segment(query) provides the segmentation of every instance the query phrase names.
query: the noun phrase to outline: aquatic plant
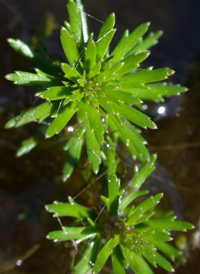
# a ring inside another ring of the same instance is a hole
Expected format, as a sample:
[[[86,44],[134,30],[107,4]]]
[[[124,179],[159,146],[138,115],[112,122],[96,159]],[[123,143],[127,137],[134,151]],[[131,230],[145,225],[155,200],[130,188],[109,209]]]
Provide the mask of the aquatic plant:
[[[155,267],[160,266],[167,271],[174,272],[174,269],[167,259],[158,252],[161,252],[171,260],[177,259],[183,261],[185,260],[180,251],[167,243],[172,240],[170,233],[171,230],[176,231],[185,231],[194,227],[191,224],[183,221],[177,221],[175,216],[170,214],[164,215],[161,219],[155,216],[155,208],[163,196],[162,193],[146,198],[136,206],[132,204],[136,198],[144,196],[148,194],[148,190],[138,190],[146,178],[153,169],[156,157],[153,154],[150,159],[130,181],[126,190],[120,188],[120,181],[114,173],[108,181],[108,197],[101,196],[103,203],[102,207],[104,210],[103,214],[91,210],[78,204],[69,196],[69,203],[61,203],[56,201],[52,204],[46,206],[46,210],[54,214],[53,217],[72,217],[76,219],[69,227],[62,226],[61,230],[50,232],[47,238],[56,241],[68,241],[73,240],[78,244],[84,241],[88,242],[84,253],[74,269],[74,273],[98,273],[103,267],[109,257],[111,256],[113,273],[117,273],[124,274],[126,268],[130,267],[135,274],[143,273],[150,274],[153,272],[148,263]]]
[[[143,38],[149,27],[149,23],[142,24],[131,33],[127,30],[112,52],[108,50],[116,29],[114,29],[115,19],[114,12],[110,15],[102,26],[95,42],[93,34],[89,34],[85,15],[81,1],[68,0],[69,22],[65,22],[65,26],[61,28],[61,43],[68,62],[57,63],[48,58],[42,50],[36,51],[23,42],[17,39],[7,39],[11,46],[19,53],[32,61],[35,67],[35,73],[19,71],[8,74],[6,78],[18,85],[27,85],[39,88],[34,96],[41,98],[41,103],[24,111],[6,123],[5,128],[18,127],[34,121],[44,125],[40,126],[40,130],[47,139],[57,134],[65,134],[65,127],[72,128],[72,135],[62,149],[68,152],[66,162],[63,169],[63,180],[66,181],[72,174],[74,167],[80,159],[83,145],[86,145],[88,160],[94,173],[98,174],[101,162],[107,172],[104,190],[107,186],[107,196],[102,196],[104,213],[100,212],[95,212],[78,204],[69,196],[69,203],[56,203],[46,206],[46,210],[53,213],[55,217],[67,216],[76,218],[69,228],[62,226],[62,230],[49,233],[48,238],[57,241],[65,241],[70,240],[77,244],[87,239],[88,244],[83,256],[74,269],[75,273],[98,273],[103,267],[110,255],[112,258],[113,273],[125,273],[125,268],[129,266],[135,273],[153,273],[146,261],[155,266],[159,265],[168,271],[173,271],[173,267],[156,249],[167,255],[171,259],[184,260],[179,251],[167,243],[171,240],[170,231],[192,229],[192,225],[186,222],[176,221],[173,215],[158,218],[154,216],[154,208],[162,197],[162,193],[152,197],[144,198],[141,203],[133,205],[133,201],[140,196],[146,195],[149,191],[139,190],[145,180],[154,168],[155,155],[151,156],[145,146],[146,142],[141,135],[140,128],[156,129],[156,125],[147,115],[142,112],[142,100],[162,101],[164,96],[176,95],[186,91],[185,87],[160,82],[167,78],[175,72],[167,68],[154,69],[150,67],[145,69],[139,69],[139,65],[150,55],[148,49],[156,43],[162,32],[150,33],[147,37]],[[120,139],[133,158],[139,160],[142,165],[140,171],[136,173],[128,185],[129,191],[120,188],[120,181],[116,174],[118,164],[120,160],[115,151]],[[39,141],[37,137],[33,136],[23,141],[16,155],[20,156],[28,152],[38,145]]]

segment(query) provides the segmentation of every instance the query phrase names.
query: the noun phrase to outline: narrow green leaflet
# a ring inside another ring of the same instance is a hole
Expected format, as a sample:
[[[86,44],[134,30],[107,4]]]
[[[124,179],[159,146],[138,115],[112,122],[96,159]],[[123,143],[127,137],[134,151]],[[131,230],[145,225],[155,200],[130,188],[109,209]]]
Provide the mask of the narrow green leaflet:
[[[70,102],[76,101],[78,104],[82,98],[83,98],[84,94],[85,93],[81,92],[81,89],[77,89],[75,90],[71,90],[71,95],[67,95],[64,100],[63,102],[63,106],[64,106]]]
[[[72,137],[68,142],[69,143],[71,143],[67,145],[69,146],[68,153],[65,165],[64,166],[62,171],[63,173],[63,181],[66,181],[71,175],[73,171],[74,167],[80,159],[83,142],[83,138],[76,137]]]
[[[40,47],[38,51],[33,50],[32,48],[22,41],[18,39],[15,39],[9,38],[8,41],[9,44],[14,48],[16,52],[29,59],[33,62],[34,66],[36,66],[43,71],[48,74],[55,75],[57,74],[59,70],[59,66],[53,64],[52,60],[51,60]]]
[[[116,216],[118,214],[119,200],[119,193],[120,181],[115,174],[113,174],[108,181],[108,204],[107,202],[106,206],[109,212],[110,216]]]
[[[17,157],[21,157],[23,155],[28,153],[29,152],[38,145],[38,139],[35,137],[30,137],[30,138],[23,140],[20,148],[17,150],[16,155]]]
[[[32,73],[20,71],[15,71],[15,73],[11,73],[6,75],[5,78],[10,81],[12,81],[17,85],[24,85],[38,87],[42,87],[47,88],[47,87],[60,85],[62,78],[55,77],[51,75],[47,74],[42,71],[38,69],[35,69],[36,73]]]
[[[119,207],[122,211],[123,210],[133,201],[138,197],[148,194],[149,191],[147,190],[141,190],[143,191],[134,192],[127,194],[123,197],[120,203]]]
[[[160,36],[164,33],[162,31],[158,31],[154,33],[152,32],[145,38],[140,40],[136,46],[134,47],[133,48],[128,54],[129,55],[136,52],[139,53],[143,52],[147,50],[159,42],[158,41],[157,39],[161,37]]]
[[[176,259],[180,260],[181,261],[185,261],[185,259],[182,255],[182,251],[181,251],[177,249],[171,245],[167,243],[158,241],[154,241],[154,243],[153,243],[155,247],[159,249],[159,250],[165,254],[173,261]]]
[[[58,105],[58,103],[52,103],[46,102],[44,103],[24,111],[19,115],[15,117],[10,120],[5,124],[5,128],[19,127],[30,122],[38,120],[38,122],[41,122],[48,117],[57,109]]]
[[[82,218],[80,219],[86,218],[88,217],[93,219],[94,218],[96,217],[96,214],[87,208],[80,205],[74,202],[71,204],[67,203],[63,203],[55,201],[53,204],[46,205],[45,208],[48,212],[53,213],[54,213],[53,217],[60,217],[65,216],[77,218]]]
[[[33,118],[39,122],[40,123],[46,119],[48,117],[56,110],[57,110],[59,104],[57,103],[59,102],[46,102],[44,103],[43,103],[36,107],[34,111],[33,112]]]
[[[72,0],[68,0],[68,4],[67,6],[70,22],[70,29],[71,33],[77,41],[78,41],[81,45],[83,41],[82,40],[83,37],[82,32],[82,24],[81,11],[77,8],[76,3]]]
[[[97,51],[97,61],[98,61],[102,60],[105,54],[108,49],[110,43],[116,31],[116,29],[113,29],[111,30],[104,35],[103,37],[99,38],[100,39],[96,41]]]
[[[110,68],[107,69],[100,74],[97,78],[97,81],[100,85],[102,81],[103,83],[104,81],[104,83],[108,81],[113,78],[113,76],[117,75],[118,69],[119,71],[121,67],[122,68],[124,64],[124,62],[120,62],[114,65]]]
[[[16,51],[16,52],[22,55],[27,58],[31,59],[34,58],[35,52],[35,51],[30,48],[27,44],[22,41],[18,39],[8,38],[7,40],[11,47],[12,46]]]
[[[65,78],[69,79],[70,80],[77,84],[77,80],[80,76],[81,78],[81,76],[75,67],[76,66],[70,66],[66,63],[62,63],[61,66],[62,69],[65,74]]]
[[[63,230],[54,231],[50,232],[47,236],[48,239],[52,240],[56,241],[54,242],[61,241],[76,240],[77,244],[78,243],[81,241],[86,240],[86,239],[95,237],[98,234],[103,232],[103,227],[101,226],[97,226],[93,227],[62,227]]]
[[[164,231],[169,230],[182,231],[186,231],[194,228],[195,227],[191,224],[187,222],[172,220],[171,218],[167,218],[165,219],[150,220],[144,223],[148,224],[147,225],[151,226],[152,229],[156,229],[158,231]]]
[[[110,55],[113,56],[112,62],[116,62],[121,60],[127,52],[131,50],[140,40],[141,38],[145,33],[147,31],[150,24],[148,21],[147,23],[143,24],[138,27],[129,35],[128,31],[125,32],[124,35],[115,48]]]
[[[82,0],[76,0],[77,9],[81,11],[82,28],[83,34],[83,39],[84,41],[82,42],[86,43],[87,43],[87,42],[89,38],[88,26],[87,21],[87,15],[84,11],[84,7],[81,1]]]
[[[148,83],[164,80],[168,78],[168,76],[172,75],[174,72],[174,71],[167,68],[162,68],[160,69],[151,70],[147,69],[138,71],[137,72],[128,74],[120,77],[119,80],[122,81],[122,85],[121,85],[123,88],[123,83],[127,83],[126,87],[131,87],[132,84],[137,83],[139,84]]]
[[[150,263],[155,267],[157,267],[157,265],[161,266],[164,269],[170,272],[174,272],[174,269],[170,263],[162,256],[159,253],[155,252],[154,251],[154,256],[149,256],[149,255],[144,253],[143,255],[148,262],[149,260],[149,264]]]
[[[130,217],[128,218],[127,223],[129,225],[135,225],[141,218],[146,211],[150,210],[150,209],[158,204],[160,200],[163,196],[163,194],[161,193],[154,196],[152,196],[141,203],[136,207]],[[149,223],[147,222],[145,223],[149,225]]]
[[[95,108],[90,104],[88,104],[88,110],[90,127],[91,129],[94,133],[96,138],[99,143],[99,144],[103,144],[104,140],[104,129],[100,116],[99,109]]]
[[[99,73],[101,69],[101,60],[97,62],[94,66],[93,70],[90,70],[88,74],[88,79],[94,78],[94,77],[98,76]]]
[[[132,54],[127,57],[126,57],[122,60],[124,63],[123,67],[117,72],[117,76],[120,76],[132,71],[138,68],[139,64],[143,61],[149,56],[149,52],[143,52],[139,54],[136,53]]]
[[[134,95],[123,91],[117,90],[119,89],[115,86],[104,85],[103,87],[103,91],[104,91],[107,98],[118,103],[126,103],[130,105],[131,104],[141,104],[142,101]]]
[[[48,99],[49,101],[60,100],[68,96],[72,95],[73,89],[70,87],[63,86],[59,86],[57,87],[51,87],[44,91],[38,91],[40,92],[36,93],[36,96],[38,96],[43,99]]]
[[[147,161],[141,168],[138,173],[136,173],[129,183],[130,188],[134,189],[135,190],[140,189],[140,188],[146,179],[149,175],[154,169],[155,168],[154,165],[155,162],[157,157],[156,154],[154,154],[150,157],[150,161]]]
[[[134,108],[124,104],[123,106],[120,105],[103,97],[100,97],[99,95],[99,102],[102,107],[107,111],[112,114],[118,114],[123,115],[124,118],[126,118],[137,125],[144,128],[148,127],[152,129],[158,128],[157,127],[153,121],[147,116]]]
[[[124,127],[121,126],[119,122],[115,119],[116,117],[113,115],[109,115],[109,127],[114,134],[114,138],[117,140],[119,138],[121,139],[124,144],[127,148],[133,158],[137,157],[135,156],[139,157],[137,150],[135,148],[130,141],[129,137],[126,136],[125,133]],[[117,123],[115,122],[117,121]]]
[[[108,49],[109,45],[116,30],[114,29],[113,29],[115,22],[115,16],[113,12],[112,14],[110,14],[103,25],[100,31],[98,38],[96,42],[97,56],[97,61],[102,60],[106,52]]]
[[[75,108],[77,104],[77,102],[72,102],[61,108],[58,113],[56,118],[53,121],[48,128],[45,133],[46,138],[49,138],[56,134],[58,134],[66,125],[72,117],[73,116],[75,112]]]
[[[87,46],[85,50],[85,68],[87,73],[94,68],[94,66],[96,62],[96,45],[94,41],[95,40],[89,40],[87,44]]]
[[[109,257],[112,253],[113,252],[113,248],[119,244],[120,240],[120,238],[118,234],[115,238],[111,238],[103,247],[100,251],[97,258],[95,263],[94,266],[92,273],[95,274],[99,272],[103,267]]]
[[[75,265],[74,269],[74,273],[77,274],[84,274],[89,273],[90,269],[92,268],[98,254],[100,248],[101,242],[101,238],[97,236],[89,243],[89,247],[87,248],[82,256],[82,257],[79,262]]]
[[[96,174],[97,174],[99,170],[99,166],[101,162],[101,160],[100,147],[98,142],[96,139],[95,135],[90,126],[89,120],[87,121],[86,132],[86,139],[87,151],[88,159],[91,164],[93,172]]]
[[[167,97],[171,96],[178,95],[181,93],[185,92],[188,90],[184,86],[168,84],[166,83],[157,83],[155,84],[148,84],[148,89],[141,89],[137,90],[137,92],[136,97],[146,100],[151,100],[156,102],[160,101],[164,101],[164,100],[163,96]]]
[[[143,213],[144,213],[149,210],[153,207],[155,207],[160,201],[163,196],[163,193],[159,193],[159,194],[150,197],[141,203],[135,208],[134,212],[135,212],[141,208],[142,206]]]
[[[78,62],[79,58],[79,52],[77,43],[74,37],[69,32],[66,28],[62,27],[61,30],[61,40],[62,46],[64,50],[66,56],[71,66],[72,66]]]
[[[120,249],[120,246],[119,245],[117,246],[113,249],[112,258],[112,264],[113,274],[126,274],[126,272],[124,266],[124,261],[123,263],[124,259],[122,253]]]
[[[154,274],[154,273],[149,266],[142,257],[138,256],[134,251],[131,251],[127,250],[125,256],[126,261],[129,266],[135,274]]]
[[[96,42],[97,50],[97,61],[102,60],[104,56],[112,39],[115,32],[115,28],[114,30],[113,27],[115,23],[115,17],[114,13],[111,13],[108,17],[103,25],[100,30],[98,38]]]
[[[111,136],[107,136],[106,138],[105,153],[106,158],[104,160],[103,158],[104,164],[104,165],[107,171],[106,173],[106,177],[108,178],[114,173],[116,173],[117,165],[119,161],[120,160],[116,159],[115,147],[115,143],[113,141],[110,137]]]

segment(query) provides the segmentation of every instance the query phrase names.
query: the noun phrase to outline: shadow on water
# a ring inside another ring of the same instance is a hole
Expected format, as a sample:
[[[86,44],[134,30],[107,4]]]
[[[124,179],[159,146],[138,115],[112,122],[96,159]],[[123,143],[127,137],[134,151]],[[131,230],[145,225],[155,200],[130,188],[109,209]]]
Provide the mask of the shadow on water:
[[[0,84],[1,88],[0,97],[0,208],[0,273],[33,273],[37,274],[70,273],[75,255],[72,243],[53,243],[45,239],[45,234],[54,229],[59,229],[59,224],[44,209],[44,205],[50,203],[56,199],[66,201],[68,195],[74,196],[87,186],[86,179],[91,174],[85,174],[77,168],[75,174],[68,184],[63,184],[61,178],[62,166],[66,156],[62,153],[59,145],[54,145],[52,150],[47,144],[20,158],[16,158],[15,154],[22,140],[28,137],[34,129],[33,124],[17,129],[5,130],[4,125],[7,120],[34,102],[33,89],[13,85],[4,79],[3,75],[16,70],[29,70],[29,63],[10,49],[6,41],[8,37],[19,38],[28,43],[35,43],[40,42],[50,56],[63,58],[63,54],[59,40],[59,27],[66,18],[65,0],[56,1],[38,0],[27,1],[23,0],[0,0],[0,32],[1,40],[0,49],[1,71]],[[198,53],[200,49],[200,37],[199,32],[200,22],[199,15],[200,1],[162,1],[154,0],[146,1],[110,0],[95,1],[84,0],[86,12],[103,21],[111,12],[116,11],[117,25],[118,31],[113,42],[117,42],[126,28],[132,29],[141,23],[148,21],[152,21],[151,30],[164,29],[164,35],[159,44],[152,50],[152,54],[145,64],[160,67],[168,66],[176,70],[177,74],[173,77],[173,81],[183,84],[189,88],[189,92],[177,99],[166,100],[165,107],[169,110],[165,116],[159,116],[156,109],[147,110],[156,118],[159,130],[144,132],[145,137],[149,143],[149,149],[153,152],[157,151],[159,164],[155,173],[151,178],[153,186],[152,191],[165,191],[172,209],[182,218],[196,225],[196,230],[187,234],[186,242],[184,251],[187,258],[187,265],[176,265],[178,274],[185,273],[200,273],[199,261],[198,228],[200,205],[200,156],[200,84],[199,80],[200,60]],[[98,189],[91,179],[91,186],[78,197],[78,201],[89,206],[94,204],[95,199],[98,199]],[[102,25],[89,17],[92,31],[97,32]],[[108,268],[101,273],[110,273]],[[164,273],[159,270],[155,270],[156,273]],[[84,186],[79,184],[84,180]],[[194,242],[194,234],[197,238]]]

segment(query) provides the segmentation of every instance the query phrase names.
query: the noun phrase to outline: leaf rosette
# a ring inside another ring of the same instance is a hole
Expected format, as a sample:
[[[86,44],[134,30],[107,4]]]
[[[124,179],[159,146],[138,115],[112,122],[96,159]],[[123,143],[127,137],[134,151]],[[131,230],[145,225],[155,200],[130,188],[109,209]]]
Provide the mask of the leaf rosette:
[[[29,109],[22,114],[12,119],[6,123],[6,128],[17,127],[33,121],[41,123],[48,118],[48,125],[45,132],[45,137],[49,138],[59,133],[70,123],[79,125],[77,131],[65,146],[63,150],[68,150],[68,157],[63,170],[63,179],[66,180],[71,174],[74,167],[80,158],[84,138],[86,139],[87,155],[94,173],[98,173],[102,158],[101,148],[103,144],[107,143],[107,137],[109,133],[113,133],[117,139],[121,139],[133,157],[137,157],[142,162],[149,161],[150,157],[143,138],[139,134],[137,127],[155,129],[156,125],[150,118],[141,111],[142,100],[162,101],[164,96],[176,95],[187,90],[177,85],[171,85],[159,82],[167,78],[175,72],[167,68],[156,69],[150,68],[139,70],[139,66],[149,55],[148,49],[155,44],[160,36],[161,32],[152,33],[143,40],[142,36],[148,31],[149,22],[141,25],[130,33],[127,29],[123,36],[112,52],[109,52],[109,46],[116,30],[114,26],[115,20],[114,12],[110,15],[102,26],[95,42],[93,34],[88,34],[86,21],[80,1],[69,0],[68,6],[69,22],[65,22],[65,26],[61,28],[61,43],[68,62],[61,63],[61,71],[45,54],[36,52],[20,40],[9,39],[9,43],[19,53],[32,60],[37,67],[33,73],[18,71],[7,75],[6,78],[16,84],[34,86],[40,89],[35,95],[47,101]],[[25,146],[31,141],[23,142],[21,150],[25,152],[31,150]],[[33,143],[30,148],[36,147]]]
[[[50,232],[46,238],[56,241],[72,241],[75,245],[87,240],[87,244],[79,262],[74,266],[74,273],[95,273],[99,273],[107,261],[110,256],[112,259],[112,270],[114,274],[126,274],[125,268],[130,267],[135,274],[145,273],[150,274],[154,273],[150,265],[154,267],[160,266],[167,271],[174,272],[174,268],[167,259],[184,261],[184,257],[182,256],[180,251],[167,242],[173,240],[171,236],[171,231],[184,231],[194,228],[190,223],[176,220],[175,216],[168,213],[159,218],[155,213],[155,208],[163,196],[162,193],[146,198],[148,190],[138,190],[142,184],[154,167],[155,155],[150,157],[150,162],[145,164],[133,178],[129,183],[129,190],[120,189],[120,181],[114,173],[108,180],[108,197],[102,196],[102,200],[105,205],[103,206],[104,210],[98,213],[78,204],[69,196],[69,203],[64,203],[56,202],[45,207],[47,211],[54,214],[54,217],[61,217],[65,216],[72,217],[76,219],[69,227],[62,226],[60,230]],[[143,201],[138,204],[135,200],[144,196]]]

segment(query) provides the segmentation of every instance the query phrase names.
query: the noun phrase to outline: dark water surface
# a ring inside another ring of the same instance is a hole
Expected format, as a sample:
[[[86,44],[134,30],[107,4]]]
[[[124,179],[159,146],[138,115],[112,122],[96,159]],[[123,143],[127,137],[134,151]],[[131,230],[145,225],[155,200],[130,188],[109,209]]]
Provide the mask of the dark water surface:
[[[28,137],[34,130],[33,124],[17,129],[5,130],[4,125],[7,120],[34,102],[33,89],[25,87],[16,86],[2,78],[5,74],[18,70],[29,70],[29,64],[21,56],[17,56],[11,49],[6,41],[8,37],[19,38],[28,43],[42,43],[49,55],[64,57],[59,40],[59,27],[67,17],[66,0],[52,0],[0,0],[0,58],[1,62],[0,93],[0,236],[0,273],[33,273],[37,274],[70,273],[73,265],[74,250],[72,244],[56,244],[46,240],[45,235],[53,229],[59,229],[58,223],[44,209],[44,205],[50,203],[55,199],[66,201],[68,195],[74,196],[87,186],[86,178],[87,174],[77,172],[67,185],[62,183],[61,172],[66,155],[61,152],[60,145],[56,143],[56,137],[52,142],[37,148],[27,155],[16,159],[15,154],[22,140]],[[189,233],[183,238],[186,242],[184,251],[188,262],[184,265],[175,264],[176,273],[199,274],[200,270],[199,218],[200,210],[200,96],[200,1],[188,0],[167,1],[151,0],[137,0],[133,1],[123,0],[84,0],[85,11],[91,15],[103,21],[111,12],[115,11],[117,20],[116,25],[118,30],[115,36],[113,45],[118,41],[126,28],[132,29],[147,21],[151,21],[150,31],[164,30],[164,34],[159,44],[152,49],[152,54],[144,64],[146,66],[169,67],[177,71],[171,80],[186,86],[190,89],[186,94],[166,101],[166,116],[158,115],[157,108],[151,106],[148,111],[152,114],[159,128],[157,131],[147,131],[143,133],[149,144],[149,149],[153,152],[158,152],[159,165],[156,173],[151,178],[154,182],[153,186],[156,191],[164,191],[168,197],[170,209],[174,209],[179,216],[196,225],[196,230]],[[80,195],[77,201],[92,207],[98,199],[99,191],[98,186],[90,180],[91,186]],[[97,33],[101,26],[96,20],[89,18],[90,30]],[[173,182],[173,189],[166,185],[166,181]],[[180,245],[181,234],[175,236]],[[101,273],[110,273],[109,267]],[[164,273],[164,271],[157,269],[155,273]]]

